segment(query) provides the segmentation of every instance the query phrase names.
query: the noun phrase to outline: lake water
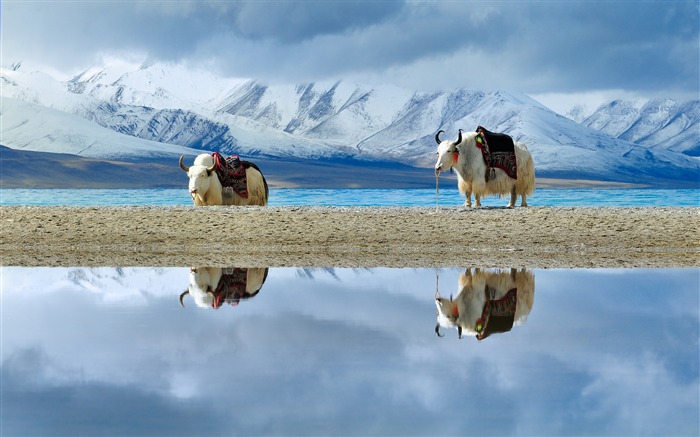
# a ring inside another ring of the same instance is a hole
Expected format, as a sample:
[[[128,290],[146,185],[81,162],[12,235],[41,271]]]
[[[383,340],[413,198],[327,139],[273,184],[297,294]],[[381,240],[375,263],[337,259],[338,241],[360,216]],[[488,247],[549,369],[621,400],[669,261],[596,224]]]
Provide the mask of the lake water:
[[[309,269],[303,268],[229,269],[240,280],[227,283],[232,291],[244,276],[250,289],[262,285],[253,297],[221,303],[217,309],[195,290],[179,298],[190,282],[190,266],[167,268],[128,267],[74,268],[0,266],[1,327],[0,435],[489,435],[699,435],[700,427],[700,269],[541,269],[516,271],[491,269],[465,276],[465,268],[433,269]],[[186,189],[120,190],[0,189],[0,204],[92,206],[123,205],[192,205]],[[538,189],[528,204],[535,206],[700,206],[700,190],[614,189]],[[435,206],[435,190],[414,189],[271,189],[270,205],[379,206]],[[438,318],[435,296],[460,301],[468,293],[457,313],[463,315],[462,339],[450,318],[456,315],[451,308]],[[464,201],[455,188],[440,188],[439,206],[460,206]],[[508,200],[489,197],[482,204],[502,207]],[[484,339],[477,340],[475,330],[480,318]],[[460,294],[460,280],[469,286]],[[209,270],[199,267],[196,276]]]
[[[0,189],[0,205],[40,205],[93,206],[116,205],[153,205],[172,206],[193,204],[186,189],[141,189],[137,190],[115,189]],[[538,189],[528,202],[532,206],[605,206],[626,207],[649,206],[700,206],[700,190],[696,189]],[[304,205],[327,206],[435,206],[436,198],[434,189],[274,189],[270,191],[269,205],[273,206]],[[465,201],[455,187],[446,187],[439,190],[438,204],[444,206],[461,206]],[[508,199],[491,196],[483,199],[482,206],[506,206]]]
[[[190,268],[1,268],[2,304],[2,435],[492,435],[699,435],[700,269],[571,269],[502,271],[490,269],[464,276],[466,269],[325,269],[279,268],[242,271],[250,289],[260,289],[253,297],[215,308],[197,306],[192,294],[183,296],[184,309],[178,299],[190,282]],[[485,287],[494,302],[504,302],[501,296],[515,288],[515,315],[495,303],[485,328],[491,334],[479,341],[466,323],[460,339],[456,328],[442,325],[436,336],[436,289],[442,298],[458,300],[471,293],[460,310],[466,321],[471,313],[484,317]],[[468,285],[460,296],[459,278]]]

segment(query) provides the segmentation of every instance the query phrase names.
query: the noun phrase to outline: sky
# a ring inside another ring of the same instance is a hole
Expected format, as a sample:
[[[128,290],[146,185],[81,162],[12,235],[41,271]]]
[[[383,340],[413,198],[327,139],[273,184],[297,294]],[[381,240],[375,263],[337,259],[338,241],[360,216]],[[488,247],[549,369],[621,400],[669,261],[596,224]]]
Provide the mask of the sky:
[[[251,78],[267,83],[303,83],[321,80],[349,80],[373,85],[387,83],[421,91],[461,89],[522,91],[552,106],[585,99],[670,97],[681,99],[697,99],[700,88],[700,7],[697,1],[452,1],[137,1],[61,1],[3,0],[2,5],[2,63],[28,62],[68,76],[105,63],[120,61],[132,62],[165,61],[201,67],[225,76]]]
[[[189,296],[182,309],[177,298],[188,285],[188,268],[38,268],[4,267],[0,270],[3,310],[0,431],[5,435],[368,435],[515,435],[698,435],[698,269],[568,269],[528,270],[531,280],[520,284],[518,293],[532,292],[533,302],[526,322],[479,342],[471,334],[459,339],[455,328],[442,328],[443,339],[435,336],[435,290],[459,300],[458,277],[465,269],[315,269],[271,268],[257,296],[217,310],[197,307]]]

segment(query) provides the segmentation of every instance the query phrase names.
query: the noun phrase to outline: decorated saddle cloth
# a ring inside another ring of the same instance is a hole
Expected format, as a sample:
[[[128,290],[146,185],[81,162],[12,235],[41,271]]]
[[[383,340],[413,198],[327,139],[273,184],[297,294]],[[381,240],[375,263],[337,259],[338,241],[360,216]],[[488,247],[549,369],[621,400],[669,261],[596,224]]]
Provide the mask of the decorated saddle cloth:
[[[233,306],[238,305],[241,300],[255,295],[246,293],[247,281],[247,269],[243,268],[225,268],[223,272],[222,276],[214,292],[215,299],[212,305],[216,310],[225,303],[227,303]]]
[[[486,177],[487,182],[493,174],[490,169],[499,168],[506,172],[509,177],[517,180],[517,161],[515,153],[515,148],[513,140],[509,135],[501,133],[493,133],[478,125],[476,131],[478,134],[476,140],[485,162],[487,166]]]
[[[510,289],[501,299],[495,300],[492,298],[496,291],[486,286],[485,291],[487,300],[482,311],[482,317],[477,321],[476,328],[477,334],[476,338],[481,341],[494,333],[501,333],[510,331],[514,323],[517,304],[517,288]]]
[[[226,197],[232,197],[234,191],[244,198],[248,198],[248,193],[246,172],[246,168],[244,164],[237,155],[232,155],[225,159],[217,152],[212,153],[215,165],[215,170],[223,188],[223,195]]]

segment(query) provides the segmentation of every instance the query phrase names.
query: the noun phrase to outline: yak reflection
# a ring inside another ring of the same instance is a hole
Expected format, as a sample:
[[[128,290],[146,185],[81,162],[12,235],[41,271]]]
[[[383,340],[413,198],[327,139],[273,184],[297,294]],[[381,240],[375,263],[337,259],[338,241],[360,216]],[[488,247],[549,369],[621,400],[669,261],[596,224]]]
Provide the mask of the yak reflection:
[[[209,267],[190,268],[188,289],[180,295],[180,303],[184,307],[183,297],[189,294],[193,299],[196,305],[203,308],[211,307],[217,310],[225,303],[235,306],[242,300],[248,299],[258,294],[267,277],[268,268],[231,268]]]
[[[534,300],[534,275],[525,269],[516,269],[491,271],[478,269],[473,270],[468,269],[459,276],[457,298],[444,299],[436,292],[437,319],[436,334],[441,337],[440,328],[457,328],[460,339],[464,331],[475,336],[480,341],[493,334],[511,331],[512,326],[524,323],[531,310]]]

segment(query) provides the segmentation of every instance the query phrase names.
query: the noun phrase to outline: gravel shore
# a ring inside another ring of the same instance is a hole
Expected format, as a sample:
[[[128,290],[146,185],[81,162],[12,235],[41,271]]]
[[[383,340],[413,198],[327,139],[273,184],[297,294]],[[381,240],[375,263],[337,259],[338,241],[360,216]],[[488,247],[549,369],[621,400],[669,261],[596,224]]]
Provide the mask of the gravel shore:
[[[700,208],[653,207],[633,208],[548,207],[467,209],[459,207],[323,207],[48,207],[0,206],[2,266],[112,266],[369,267],[446,267],[450,266],[551,268],[700,267]]]

